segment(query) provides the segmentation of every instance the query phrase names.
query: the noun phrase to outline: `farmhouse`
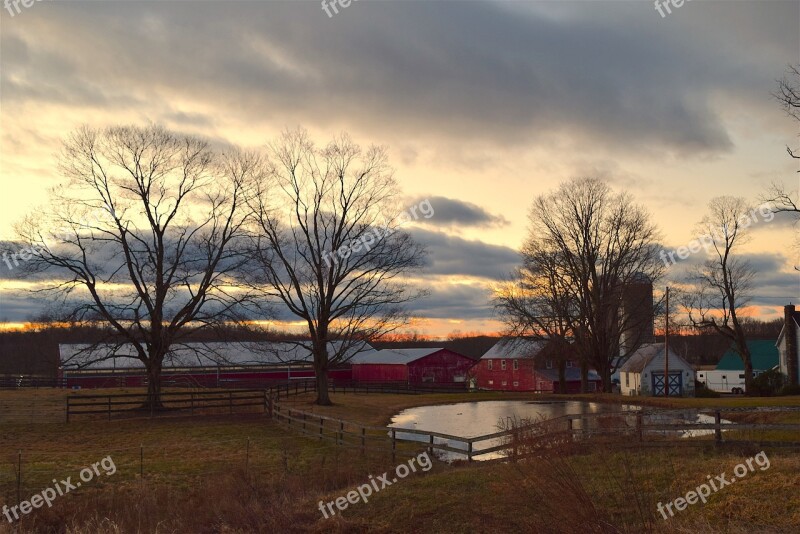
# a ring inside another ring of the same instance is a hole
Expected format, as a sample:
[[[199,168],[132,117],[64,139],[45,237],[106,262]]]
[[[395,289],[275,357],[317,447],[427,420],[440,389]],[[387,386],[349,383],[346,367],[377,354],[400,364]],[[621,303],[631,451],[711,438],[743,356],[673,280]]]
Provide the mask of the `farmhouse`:
[[[450,350],[442,348],[395,348],[379,350],[374,349],[365,351],[355,356],[351,362],[353,380],[359,382],[401,382],[411,384],[442,385],[466,385],[469,370],[476,363],[473,359]]]
[[[665,352],[663,343],[651,343],[642,346],[630,356],[620,368],[620,387],[622,395],[636,395],[663,396],[665,384]],[[669,375],[667,380],[669,396],[690,396],[694,394],[694,370],[688,362],[670,349],[668,371]]]
[[[578,363],[568,352],[560,353],[555,344],[548,340],[516,338],[504,338],[499,341],[482,356],[474,370],[478,388],[483,389],[511,391],[527,391],[558,392],[560,383],[558,368],[560,359],[565,361],[565,386],[568,393],[580,392],[581,375]],[[602,380],[597,373],[590,370],[588,378],[590,391],[598,390]]]
[[[779,352],[779,367],[781,372],[788,380],[790,385],[798,385],[800,382],[800,313],[796,310],[794,305],[788,305],[784,307],[784,324],[778,338],[776,345]]]
[[[260,387],[271,383],[314,378],[313,359],[309,351],[296,343],[288,342],[220,342],[198,343],[191,342],[175,346],[170,354],[165,357],[162,374],[162,386],[231,387]],[[113,345],[61,344],[59,348],[60,365],[58,381],[66,387],[98,388],[107,387],[140,387],[148,384],[144,364],[135,355],[135,350],[132,344]],[[344,364],[328,371],[329,379],[349,381],[351,377],[350,364]],[[351,350],[354,355],[357,349],[370,350],[370,346],[365,344]],[[332,343],[331,350],[337,347]]]

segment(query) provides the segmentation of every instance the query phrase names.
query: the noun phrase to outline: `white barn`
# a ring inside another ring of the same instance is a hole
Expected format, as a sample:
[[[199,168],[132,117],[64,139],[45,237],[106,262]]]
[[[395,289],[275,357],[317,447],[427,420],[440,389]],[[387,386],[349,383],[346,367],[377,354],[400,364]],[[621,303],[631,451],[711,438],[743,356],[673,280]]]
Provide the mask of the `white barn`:
[[[620,368],[620,390],[623,395],[663,396],[665,380],[665,352],[663,343],[645,344],[631,355]],[[669,376],[667,380],[670,396],[693,396],[695,388],[694,375],[694,368],[685,360],[670,349],[669,354]]]

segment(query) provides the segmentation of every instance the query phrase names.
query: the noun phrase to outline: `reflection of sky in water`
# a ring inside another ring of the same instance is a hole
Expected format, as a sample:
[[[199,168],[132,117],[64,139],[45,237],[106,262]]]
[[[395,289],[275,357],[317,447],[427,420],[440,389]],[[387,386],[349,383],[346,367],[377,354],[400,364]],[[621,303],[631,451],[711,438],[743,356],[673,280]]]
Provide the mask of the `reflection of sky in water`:
[[[536,401],[510,400],[506,401],[481,401],[411,408],[404,410],[393,417],[389,426],[393,428],[404,428],[435,432],[468,438],[490,434],[500,431],[500,421],[530,419],[535,421],[568,415],[640,411],[640,406],[593,403],[574,401]],[[698,413],[694,410],[673,411],[645,415],[645,424],[686,422],[699,423],[714,423],[714,417]],[[399,440],[428,442],[429,437],[400,432],[396,432]],[[671,432],[682,437],[693,437],[711,434],[714,430],[690,430],[682,432]],[[467,446],[464,442],[435,438],[435,443],[446,444],[455,449],[466,450]],[[502,444],[500,438],[474,444],[475,452]],[[465,455],[443,451],[434,451],[442,460],[464,459]],[[502,457],[502,453],[496,452],[474,458],[484,460]],[[630,416],[629,426],[635,425],[635,418]],[[576,420],[575,429],[581,425]],[[660,431],[663,435],[671,431]]]

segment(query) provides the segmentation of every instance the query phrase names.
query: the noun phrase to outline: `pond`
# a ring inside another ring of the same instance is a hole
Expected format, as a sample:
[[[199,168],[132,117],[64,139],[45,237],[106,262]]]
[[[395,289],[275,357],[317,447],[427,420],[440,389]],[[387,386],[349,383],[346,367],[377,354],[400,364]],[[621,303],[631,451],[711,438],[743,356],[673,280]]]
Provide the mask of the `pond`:
[[[575,401],[540,401],[508,400],[504,401],[480,401],[417,407],[404,410],[393,417],[388,427],[399,429],[410,429],[434,432],[467,438],[492,434],[509,427],[513,421],[531,420],[536,421],[570,415],[631,412],[628,424],[635,425],[634,413],[641,410],[641,406],[609,404]],[[682,422],[693,423],[713,423],[713,417],[699,413],[695,410],[673,410],[654,413],[650,410],[642,416],[645,424]],[[693,437],[710,434],[712,430],[671,431],[675,437]],[[442,444],[461,450],[467,450],[464,442],[435,437],[435,443]],[[402,440],[427,442],[429,437],[397,431],[397,438]],[[463,454],[437,450],[437,458],[448,461],[465,458]],[[502,444],[499,438],[475,443],[475,452]],[[478,461],[502,457],[501,451],[477,456]],[[588,419],[585,421],[575,421],[575,428],[579,428],[582,423],[591,428],[596,419]]]

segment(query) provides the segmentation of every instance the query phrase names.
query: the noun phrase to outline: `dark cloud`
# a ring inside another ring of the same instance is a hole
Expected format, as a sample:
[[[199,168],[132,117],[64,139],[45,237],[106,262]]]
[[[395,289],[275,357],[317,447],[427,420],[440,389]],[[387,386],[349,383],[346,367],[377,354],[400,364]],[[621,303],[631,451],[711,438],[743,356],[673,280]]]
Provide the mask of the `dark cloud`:
[[[688,154],[727,151],[732,143],[712,96],[727,94],[757,107],[770,105],[764,95],[796,54],[798,39],[795,23],[800,7],[796,2],[738,2],[735,9],[717,1],[691,5],[691,17],[678,12],[665,21],[647,3],[583,2],[580,10],[534,3],[472,2],[361,2],[329,20],[316,2],[77,2],[40,4],[3,26],[2,86],[5,103],[44,100],[111,109],[148,109],[154,120],[162,120],[159,102],[178,99],[214,106],[251,123],[314,123],[320,127],[347,122],[367,131],[390,123],[397,134],[447,135],[451,142],[478,140],[507,145],[556,138],[568,131],[576,142]],[[172,119],[205,124],[206,118],[189,115]],[[730,39],[741,31],[749,40]]]
[[[513,269],[521,264],[518,252],[508,247],[490,244],[475,240],[469,240],[439,232],[435,232],[422,229],[411,229],[409,232],[414,239],[426,246],[429,253],[428,265],[425,269],[425,274],[473,276],[490,280],[500,280],[508,278]]]
[[[493,215],[478,205],[457,199],[439,196],[421,197],[410,202],[411,206],[428,200],[434,211],[434,215],[430,219],[420,218],[416,222],[433,226],[444,226],[451,225],[455,227],[483,227],[504,226],[509,224],[505,218],[499,215]]]

